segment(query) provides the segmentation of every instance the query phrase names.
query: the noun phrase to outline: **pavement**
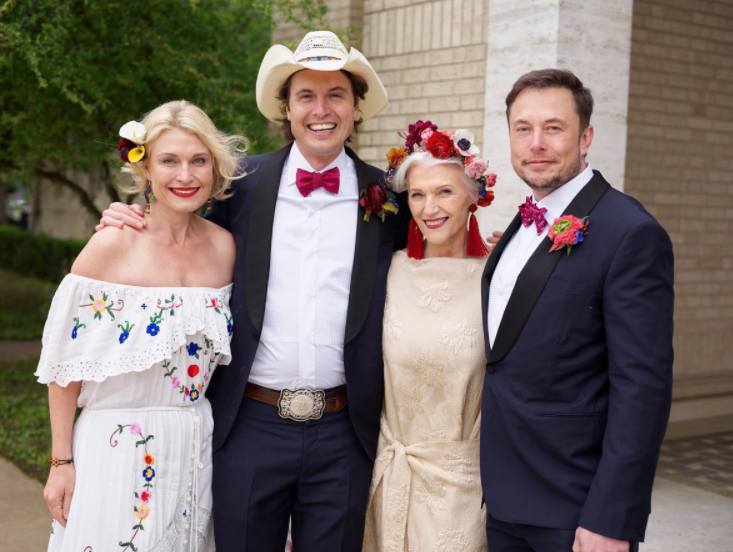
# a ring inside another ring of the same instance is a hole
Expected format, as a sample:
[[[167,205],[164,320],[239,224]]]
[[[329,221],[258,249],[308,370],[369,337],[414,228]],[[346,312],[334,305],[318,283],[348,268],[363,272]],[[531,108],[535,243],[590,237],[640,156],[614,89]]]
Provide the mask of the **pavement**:
[[[733,498],[703,489],[663,478],[658,476],[654,487],[652,513],[647,530],[646,543],[641,546],[642,552],[733,552]],[[0,497],[0,551],[5,552],[29,552],[46,550],[50,528],[50,515],[42,496],[42,487],[38,482],[30,480],[13,465],[0,457],[0,488],[4,489]]]

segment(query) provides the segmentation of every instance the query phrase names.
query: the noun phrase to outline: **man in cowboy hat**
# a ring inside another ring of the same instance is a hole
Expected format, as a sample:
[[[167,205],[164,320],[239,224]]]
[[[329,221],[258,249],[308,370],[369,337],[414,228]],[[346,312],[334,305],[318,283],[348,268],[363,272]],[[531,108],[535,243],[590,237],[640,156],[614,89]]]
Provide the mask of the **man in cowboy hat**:
[[[234,196],[214,205],[208,218],[233,232],[237,247],[234,288],[230,304],[234,319],[231,365],[217,372],[208,391],[214,414],[214,519],[217,550],[223,551],[283,552],[290,519],[296,552],[323,551],[360,551],[384,390],[381,339],[387,274],[393,251],[405,247],[409,212],[403,201],[397,215],[365,217],[358,198],[369,186],[383,181],[383,170],[365,164],[345,145],[358,124],[379,112],[387,103],[387,93],[367,59],[355,49],[348,51],[333,33],[321,31],[307,34],[294,53],[282,45],[274,45],[264,57],[257,80],[256,95],[259,109],[269,120],[281,124],[285,137],[294,141],[277,152],[247,158],[245,175],[234,183]],[[119,213],[106,211],[102,223],[118,225],[142,220],[126,206],[117,206]]]

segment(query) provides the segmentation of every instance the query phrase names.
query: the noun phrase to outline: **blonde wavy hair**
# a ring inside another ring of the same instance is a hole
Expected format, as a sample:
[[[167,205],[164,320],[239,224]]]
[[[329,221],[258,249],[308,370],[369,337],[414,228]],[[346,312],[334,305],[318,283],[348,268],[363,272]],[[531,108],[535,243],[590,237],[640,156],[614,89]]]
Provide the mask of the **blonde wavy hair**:
[[[125,163],[121,170],[124,173],[132,175],[133,185],[121,186],[126,193],[138,194],[143,192],[148,184],[145,170],[155,143],[162,132],[178,128],[196,135],[203,143],[211,154],[213,162],[213,179],[211,195],[215,200],[222,200],[230,196],[229,190],[232,180],[244,175],[237,170],[238,161],[246,154],[249,144],[246,138],[240,135],[230,135],[218,130],[206,113],[197,106],[185,100],[179,100],[162,104],[145,115],[141,122],[145,127],[145,158],[137,163]]]

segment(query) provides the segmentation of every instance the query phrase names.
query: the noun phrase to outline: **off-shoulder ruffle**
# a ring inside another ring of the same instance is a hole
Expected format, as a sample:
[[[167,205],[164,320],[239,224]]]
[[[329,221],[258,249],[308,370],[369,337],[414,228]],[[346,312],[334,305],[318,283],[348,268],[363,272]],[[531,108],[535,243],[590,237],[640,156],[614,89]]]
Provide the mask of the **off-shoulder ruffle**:
[[[44,330],[42,352],[36,375],[40,383],[56,382],[63,387],[74,381],[102,381],[109,377],[130,372],[142,372],[162,361],[171,360],[174,354],[186,346],[192,336],[202,334],[211,342],[210,349],[220,356],[219,364],[228,365],[231,359],[230,338],[233,328],[229,302],[232,284],[219,289],[211,288],[165,287],[149,288],[110,283],[70,274],[64,278],[54,297]]]

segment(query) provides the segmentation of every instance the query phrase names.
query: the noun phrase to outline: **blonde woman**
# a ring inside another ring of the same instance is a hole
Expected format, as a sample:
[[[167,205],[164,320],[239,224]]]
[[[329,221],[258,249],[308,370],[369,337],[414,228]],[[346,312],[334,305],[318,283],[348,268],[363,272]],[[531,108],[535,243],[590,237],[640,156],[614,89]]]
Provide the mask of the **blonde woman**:
[[[232,234],[194,214],[210,198],[223,199],[236,172],[243,137],[222,135],[203,111],[187,101],[174,101],[154,109],[141,121],[123,125],[119,147],[125,171],[133,176],[136,191],[145,191],[148,211],[146,232],[106,228],[93,236],[56,292],[44,331],[42,356],[36,374],[40,383],[48,384],[53,442],[50,472],[44,495],[54,519],[49,551],[99,552],[111,550],[170,551],[206,550],[214,547],[211,526],[212,435],[213,427],[211,408],[204,394],[216,366],[230,363],[230,340],[233,329],[229,307],[235,250]],[[77,406],[83,409],[75,424],[73,419]]]

